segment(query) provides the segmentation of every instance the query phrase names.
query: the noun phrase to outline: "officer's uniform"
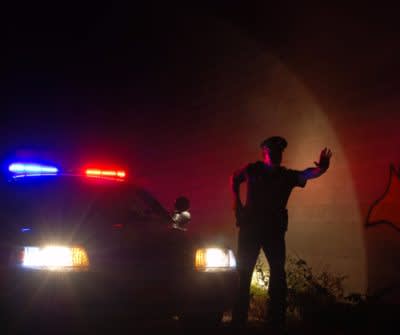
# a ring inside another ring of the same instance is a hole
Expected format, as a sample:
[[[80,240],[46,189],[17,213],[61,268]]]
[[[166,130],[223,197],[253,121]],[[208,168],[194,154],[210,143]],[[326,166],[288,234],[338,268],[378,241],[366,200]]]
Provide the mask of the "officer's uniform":
[[[288,199],[293,188],[297,186],[304,187],[306,183],[305,179],[301,177],[300,171],[292,170],[280,166],[275,168],[268,167],[262,161],[249,164],[235,173],[232,180],[233,186],[237,188],[241,182],[247,182],[247,197],[245,206],[237,215],[237,224],[240,228],[238,240],[238,263],[240,283],[237,303],[233,312],[233,322],[240,326],[246,322],[249,303],[249,293],[252,274],[261,247],[268,261],[270,269],[269,292],[269,317],[272,322],[281,325],[285,322],[287,289],[285,267],[286,252],[285,247],[285,235],[288,223],[288,216],[286,208]],[[275,137],[269,139],[274,144],[281,138]],[[282,152],[286,146],[286,142],[280,143]]]

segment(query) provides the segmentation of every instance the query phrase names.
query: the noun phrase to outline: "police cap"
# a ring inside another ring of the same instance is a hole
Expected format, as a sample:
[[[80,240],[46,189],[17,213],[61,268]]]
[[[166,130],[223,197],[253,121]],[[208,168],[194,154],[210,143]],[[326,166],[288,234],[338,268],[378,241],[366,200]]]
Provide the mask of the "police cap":
[[[287,146],[287,142],[283,137],[277,136],[273,136],[266,139],[262,142],[261,141],[260,147],[262,148],[266,147],[273,150],[277,149],[283,151]]]

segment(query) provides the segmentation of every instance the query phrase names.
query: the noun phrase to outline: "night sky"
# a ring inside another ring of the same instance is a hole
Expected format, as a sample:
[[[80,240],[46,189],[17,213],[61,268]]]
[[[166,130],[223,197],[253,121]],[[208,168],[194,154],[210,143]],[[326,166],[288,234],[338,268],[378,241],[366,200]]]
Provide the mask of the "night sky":
[[[386,229],[365,232],[363,226],[369,206],[384,192],[389,175],[389,164],[399,165],[400,50],[397,12],[387,4],[357,6],[281,4],[274,2],[255,2],[251,5],[238,2],[199,3],[179,7],[151,2],[144,5],[121,3],[75,3],[71,1],[41,5],[35,2],[8,4],[2,11],[1,25],[2,37],[1,54],[2,76],[1,157],[9,157],[17,152],[26,157],[34,153],[65,166],[80,166],[89,162],[120,165],[127,168],[132,179],[146,186],[170,209],[176,195],[185,194],[192,198],[193,230],[206,231],[235,245],[235,232],[230,206],[229,177],[233,171],[247,162],[259,159],[258,145],[266,137],[278,134],[287,137],[289,144],[283,164],[299,169],[311,166],[323,147],[329,146],[334,153],[331,171],[304,190],[295,191],[289,205],[291,216],[288,235],[288,249],[318,264],[331,264],[334,270],[350,274],[351,289],[369,289],[382,280],[374,270],[379,263],[386,282],[400,277],[399,264],[387,259],[400,251],[399,236]]]

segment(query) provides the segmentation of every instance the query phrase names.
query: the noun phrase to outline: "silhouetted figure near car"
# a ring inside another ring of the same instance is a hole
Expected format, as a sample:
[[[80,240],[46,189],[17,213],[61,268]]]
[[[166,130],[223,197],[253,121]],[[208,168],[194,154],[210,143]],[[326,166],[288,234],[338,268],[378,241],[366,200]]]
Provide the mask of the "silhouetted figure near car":
[[[264,252],[270,267],[268,318],[269,325],[278,330],[284,328],[286,317],[286,304],[287,288],[285,268],[286,251],[285,242],[285,235],[288,224],[288,213],[286,207],[292,189],[297,186],[304,187],[308,179],[316,178],[320,176],[328,169],[332,152],[326,148],[320,154],[319,162],[315,162],[316,167],[307,168],[303,171],[292,170],[281,166],[283,152],[287,145],[287,141],[283,138],[278,136],[273,136],[263,141],[260,146],[262,150],[263,160],[251,163],[234,173],[231,180],[234,199],[234,208],[236,219],[236,223],[239,228],[238,247],[239,290],[236,304],[234,308],[232,322],[235,327],[243,327],[247,320],[250,295],[249,294],[251,278],[255,264],[261,248]],[[243,181],[247,183],[247,197],[245,205],[242,204],[240,196],[240,185]]]
[[[172,216],[173,224],[173,228],[185,231],[187,230],[187,225],[190,221],[191,219],[191,215],[189,211],[190,207],[190,202],[188,198],[184,196],[181,196],[176,199],[175,204],[175,208],[174,212]]]

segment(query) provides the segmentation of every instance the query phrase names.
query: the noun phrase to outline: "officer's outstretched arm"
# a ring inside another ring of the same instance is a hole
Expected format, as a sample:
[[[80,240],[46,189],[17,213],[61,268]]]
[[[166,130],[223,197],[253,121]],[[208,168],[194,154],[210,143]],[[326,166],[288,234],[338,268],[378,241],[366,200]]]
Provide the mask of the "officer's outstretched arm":
[[[313,163],[317,166],[315,167],[308,168],[301,172],[301,176],[305,181],[307,180],[316,178],[320,176],[326,172],[329,167],[332,154],[331,150],[327,148],[325,148],[321,151],[320,155],[319,162],[315,162]]]

